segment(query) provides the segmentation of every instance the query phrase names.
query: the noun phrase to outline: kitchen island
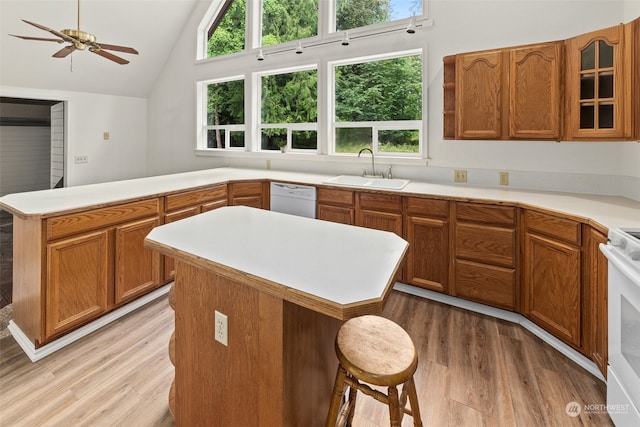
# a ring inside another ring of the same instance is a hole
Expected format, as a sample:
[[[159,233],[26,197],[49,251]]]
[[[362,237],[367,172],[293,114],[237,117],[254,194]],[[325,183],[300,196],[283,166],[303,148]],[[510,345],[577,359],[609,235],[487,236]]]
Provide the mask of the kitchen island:
[[[381,313],[408,244],[393,233],[304,218],[241,206],[226,207],[153,229],[146,239],[145,246],[176,259],[175,299],[175,403],[172,409],[177,425],[202,425],[305,426],[324,425],[337,362],[333,347],[335,335],[342,321],[362,314]],[[222,331],[216,329],[215,311],[227,316],[226,345],[213,339]]]

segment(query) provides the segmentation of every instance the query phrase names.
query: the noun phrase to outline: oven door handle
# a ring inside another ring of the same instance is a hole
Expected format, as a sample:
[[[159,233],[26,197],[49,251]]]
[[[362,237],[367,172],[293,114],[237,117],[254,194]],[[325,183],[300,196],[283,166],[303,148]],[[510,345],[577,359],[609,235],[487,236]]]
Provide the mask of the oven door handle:
[[[631,260],[627,259],[619,253],[618,249],[608,244],[600,243],[599,246],[600,250],[605,256],[611,264],[612,264],[626,277],[633,282],[636,286],[640,286],[640,274],[636,271],[630,266]]]

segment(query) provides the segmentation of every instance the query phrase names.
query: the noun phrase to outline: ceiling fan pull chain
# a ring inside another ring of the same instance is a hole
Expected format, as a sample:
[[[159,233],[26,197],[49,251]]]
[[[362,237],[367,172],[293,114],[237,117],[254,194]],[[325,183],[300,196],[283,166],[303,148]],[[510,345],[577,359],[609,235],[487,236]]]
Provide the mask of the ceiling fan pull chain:
[[[70,57],[70,72],[73,72],[73,54],[71,54]]]

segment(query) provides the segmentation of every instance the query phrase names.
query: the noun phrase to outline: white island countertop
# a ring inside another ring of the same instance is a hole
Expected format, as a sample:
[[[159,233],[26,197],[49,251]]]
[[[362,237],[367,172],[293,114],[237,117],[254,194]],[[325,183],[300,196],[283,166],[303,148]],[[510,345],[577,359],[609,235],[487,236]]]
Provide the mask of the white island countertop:
[[[221,208],[179,221],[154,228],[146,238],[145,245],[166,255],[229,276],[245,283],[257,283],[261,290],[316,311],[341,319],[346,319],[364,311],[381,311],[384,301],[394,282],[393,278],[408,247],[408,243],[393,233],[306,218],[241,206]],[[242,280],[249,274],[253,280]]]
[[[322,185],[360,191],[370,191],[371,189],[326,184],[333,175],[254,169],[220,168],[104,183],[13,194],[0,197],[0,207],[16,215],[23,217],[35,216],[46,217],[74,211],[176,192],[218,183],[262,179],[312,185]],[[413,180],[400,191],[385,190],[403,195],[430,196],[462,201],[485,201],[529,208],[538,208],[561,214],[570,215],[589,223],[607,228],[623,227],[640,228],[640,202],[624,197],[516,189],[511,187],[486,187],[458,184],[432,183]]]

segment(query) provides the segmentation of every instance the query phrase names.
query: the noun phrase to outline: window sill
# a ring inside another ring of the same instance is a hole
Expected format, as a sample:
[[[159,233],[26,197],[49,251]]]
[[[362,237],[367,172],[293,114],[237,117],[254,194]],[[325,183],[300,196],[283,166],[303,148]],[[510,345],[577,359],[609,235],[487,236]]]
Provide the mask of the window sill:
[[[310,154],[299,152],[293,152],[289,151],[283,153],[279,151],[267,152],[224,151],[222,150],[217,151],[194,149],[194,155],[201,157],[235,158],[256,159],[275,159],[280,160],[329,162],[367,164],[371,162],[371,158],[369,154],[360,158],[355,156],[345,155]],[[385,165],[428,165],[430,159],[415,157],[397,157],[377,155],[375,158],[376,164]]]

